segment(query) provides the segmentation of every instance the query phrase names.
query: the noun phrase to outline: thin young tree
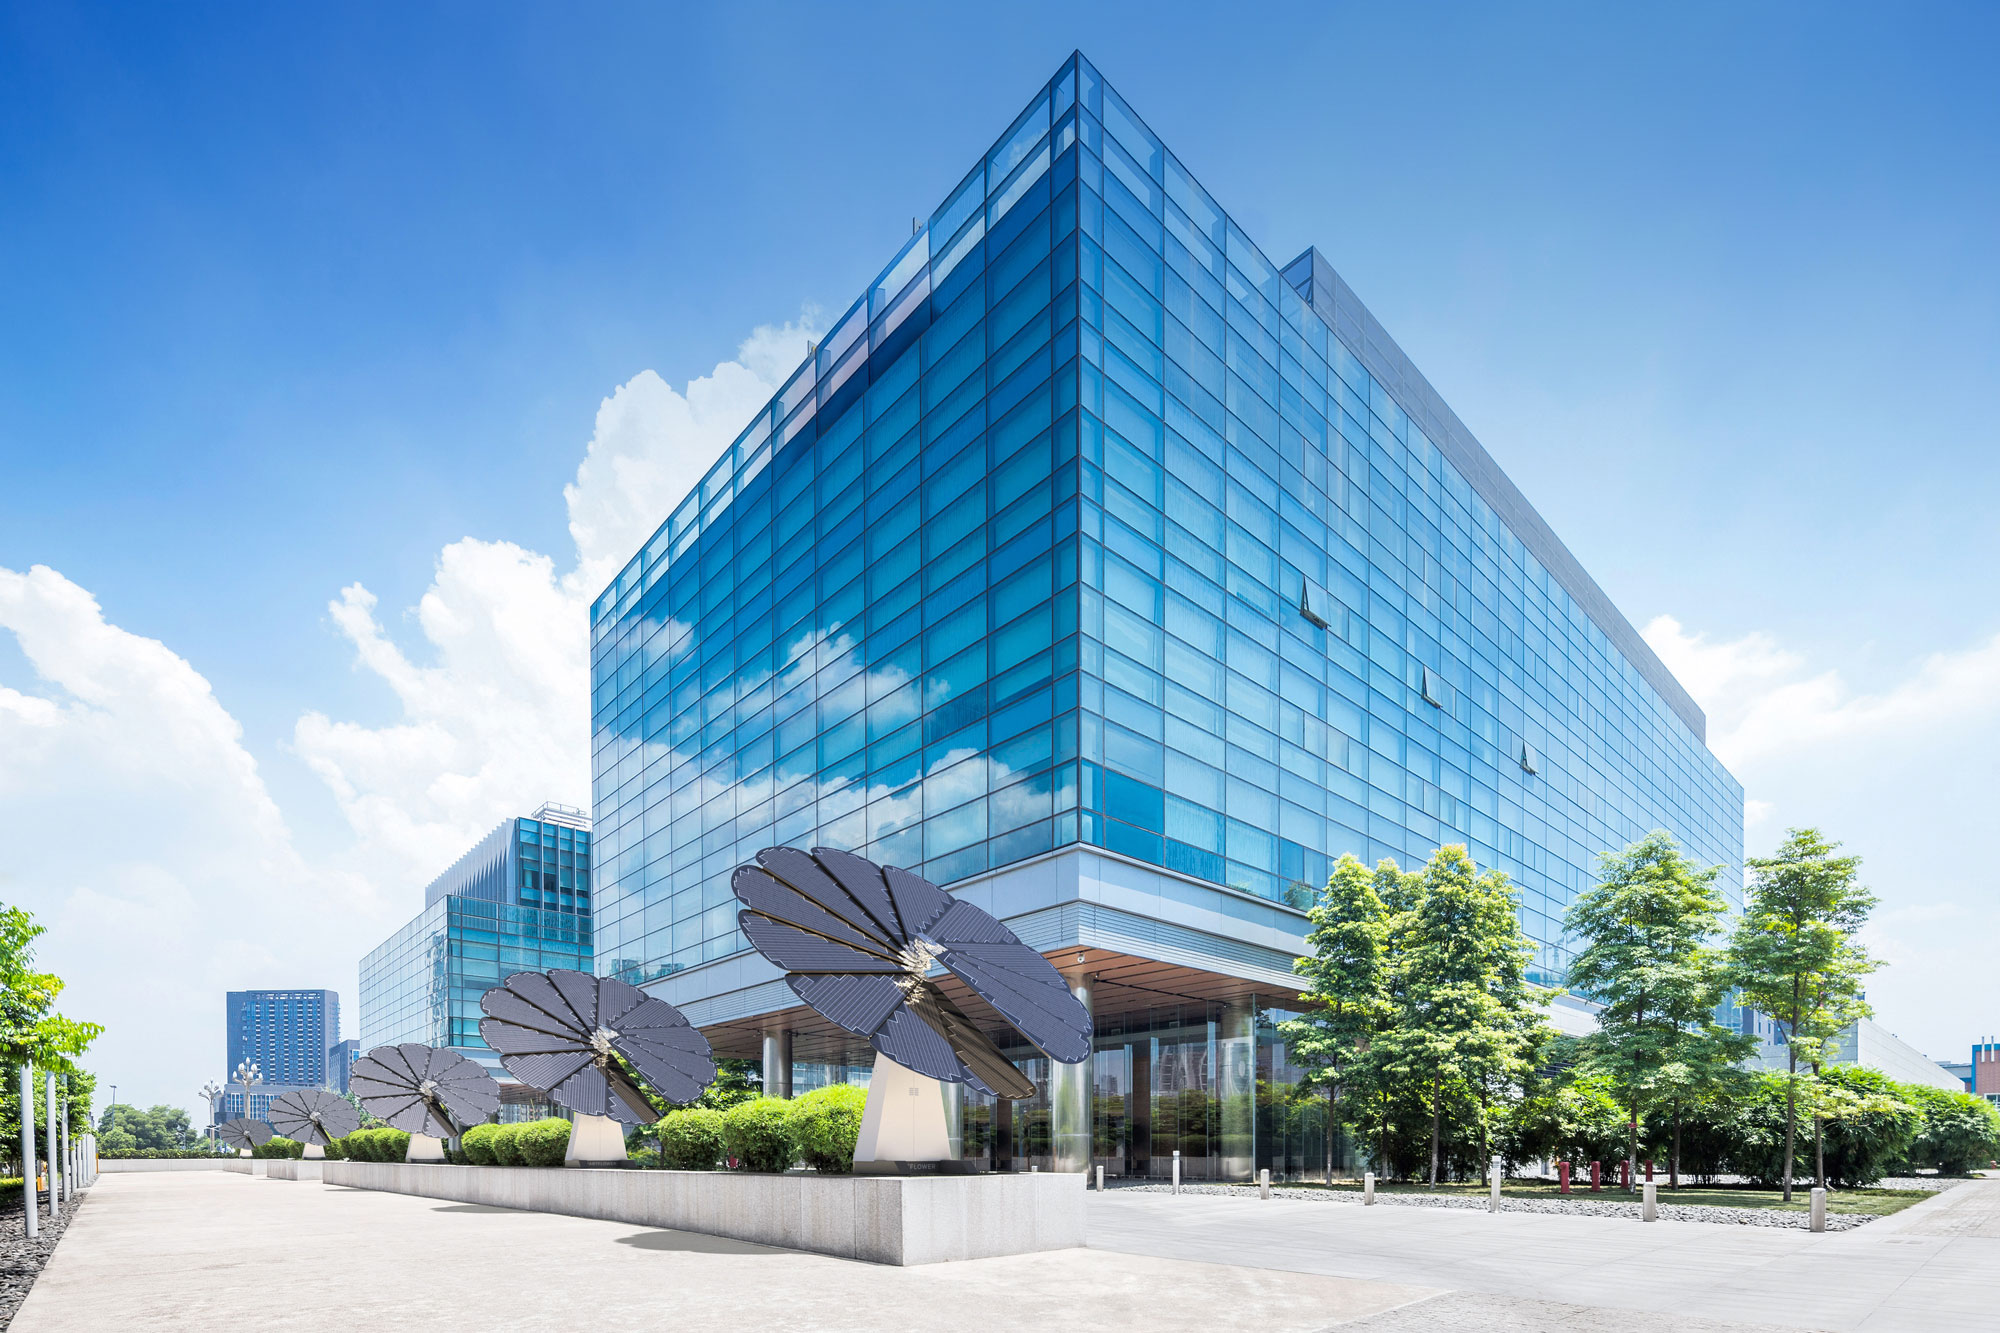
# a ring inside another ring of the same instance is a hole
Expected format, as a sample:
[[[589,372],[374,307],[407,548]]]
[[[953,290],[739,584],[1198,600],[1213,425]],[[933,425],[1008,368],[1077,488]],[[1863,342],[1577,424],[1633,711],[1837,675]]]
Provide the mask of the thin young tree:
[[[1729,948],[1731,978],[1745,1003],[1776,1019],[1784,1027],[1788,1056],[1783,1198],[1789,1202],[1793,1196],[1801,1059],[1814,1068],[1824,1062],[1844,1026],[1869,1012],[1861,996],[1861,981],[1878,966],[1854,940],[1877,900],[1858,880],[1859,857],[1835,855],[1839,846],[1814,829],[1793,829],[1772,858],[1750,858],[1751,882]],[[1818,1178],[1824,1180],[1822,1153]]]
[[[1565,915],[1565,932],[1580,944],[1566,975],[1569,986],[1602,1005],[1597,1030],[1580,1043],[1588,1067],[1609,1076],[1627,1111],[1627,1178],[1636,1188],[1639,1123],[1654,1104],[1675,1104],[1694,1091],[1699,1062],[1728,1050],[1727,1034],[1714,1027],[1713,1014],[1728,986],[1727,962],[1719,944],[1727,903],[1715,885],[1718,869],[1694,866],[1667,833],[1656,831],[1618,852],[1601,857],[1598,883],[1574,900]]]
[[[1375,874],[1350,853],[1340,857],[1317,901],[1309,911],[1308,955],[1295,959],[1293,970],[1307,981],[1299,999],[1310,1007],[1299,1017],[1280,1024],[1279,1031],[1310,1084],[1325,1087],[1327,1094],[1325,1161],[1328,1184],[1333,1183],[1335,1136],[1346,1110],[1342,1099],[1367,1072],[1366,1052],[1387,1011],[1384,959],[1388,913],[1375,887]]]
[[[1526,1056],[1542,1036],[1542,1005],[1527,987],[1526,968],[1532,950],[1520,930],[1514,893],[1506,877],[1497,870],[1479,874],[1465,846],[1439,847],[1426,866],[1414,904],[1393,919],[1389,978],[1390,1020],[1374,1042],[1375,1057],[1385,1074],[1422,1088],[1430,1114],[1429,1181],[1434,1187],[1439,1180],[1444,1106],[1448,1096],[1476,1097],[1525,1072]]]

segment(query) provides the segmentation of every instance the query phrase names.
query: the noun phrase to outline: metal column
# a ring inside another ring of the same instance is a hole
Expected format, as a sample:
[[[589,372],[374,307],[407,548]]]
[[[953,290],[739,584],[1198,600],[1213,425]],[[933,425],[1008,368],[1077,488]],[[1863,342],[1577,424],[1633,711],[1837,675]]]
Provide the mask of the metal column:
[[[792,1034],[790,1029],[772,1029],[764,1030],[762,1041],[762,1075],[764,1095],[785,1098],[792,1096]]]
[[[1253,1000],[1246,998],[1226,1001],[1218,1031],[1218,1074],[1216,1084],[1221,1126],[1219,1171],[1221,1179],[1243,1181],[1253,1178],[1255,1163],[1255,1036]]]
[[[19,1088],[24,1200],[25,1234],[28,1239],[34,1239],[38,1233],[38,1211],[34,1141],[34,1096],[31,1066],[25,1063],[20,1067]]]
[[[52,1072],[45,1074],[45,1087],[47,1120],[46,1129],[46,1147],[51,1216],[55,1215],[60,1203],[61,1168],[58,1153],[56,1117],[56,1075]]]
[[[1051,1061],[1050,1085],[1052,1170],[1056,1172],[1087,1172],[1092,1163],[1094,1126],[1093,1083],[1093,1057],[1086,1057],[1081,1063],[1065,1064]],[[1093,974],[1073,974],[1065,977],[1073,994],[1089,1013],[1092,1009]]]

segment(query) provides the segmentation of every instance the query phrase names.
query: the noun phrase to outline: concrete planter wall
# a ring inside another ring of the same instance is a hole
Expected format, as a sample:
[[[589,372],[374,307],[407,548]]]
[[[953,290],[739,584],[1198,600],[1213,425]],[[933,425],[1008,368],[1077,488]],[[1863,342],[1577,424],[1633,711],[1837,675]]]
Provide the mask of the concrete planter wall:
[[[272,1159],[268,1163],[268,1178],[295,1181],[321,1181],[325,1159]]]
[[[171,1158],[149,1159],[110,1159],[99,1157],[98,1168],[100,1175],[111,1174],[186,1171],[228,1171],[249,1174],[250,1159],[214,1157],[175,1159]]]
[[[1036,1173],[921,1177],[864,1177],[811,1174],[761,1175],[730,1172],[495,1167],[327,1161],[323,1179],[329,1185],[382,1190],[467,1203],[555,1213],[682,1230],[893,1265],[910,1265],[1075,1247],[1083,1244],[1086,1192],[1082,1175]]]

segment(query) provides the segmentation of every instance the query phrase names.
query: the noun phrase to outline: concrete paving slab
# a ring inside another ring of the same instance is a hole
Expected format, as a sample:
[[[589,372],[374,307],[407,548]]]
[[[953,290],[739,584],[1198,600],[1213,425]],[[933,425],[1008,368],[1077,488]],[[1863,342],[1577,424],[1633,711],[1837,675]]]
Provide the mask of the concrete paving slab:
[[[73,1333],[238,1326],[268,1330],[410,1329],[715,1327],[802,1330],[931,1330],[949,1326],[1127,1328],[1171,1333],[1253,1328],[1262,1333],[1326,1328],[1438,1294],[1431,1288],[1078,1249],[899,1269],[691,1233],[322,1185],[209,1172],[107,1177],[93,1188],[13,1325],[13,1333]]]
[[[1315,1202],[1113,1192],[1090,1197],[1090,1245],[1135,1254],[1247,1265],[1678,1316],[1799,1328],[1886,1333],[1956,1327],[2000,1330],[2000,1181],[1966,1184],[1894,1216],[1847,1232],[1820,1235],[1785,1229],[1449,1210],[1341,1207]]]

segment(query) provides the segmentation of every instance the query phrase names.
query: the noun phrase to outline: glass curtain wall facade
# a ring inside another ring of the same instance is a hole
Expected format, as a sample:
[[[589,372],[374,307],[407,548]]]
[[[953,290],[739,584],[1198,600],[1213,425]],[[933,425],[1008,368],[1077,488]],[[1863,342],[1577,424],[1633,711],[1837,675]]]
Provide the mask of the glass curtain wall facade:
[[[412,1041],[462,1051],[505,1081],[510,1080],[478,1033],[481,996],[514,972],[565,968],[591,972],[594,965],[589,889],[589,831],[545,820],[522,818],[506,821],[427,889],[425,909],[362,960],[360,968],[360,1053],[381,1045]]]
[[[592,607],[593,771],[603,969],[697,1005],[753,981],[728,882],[731,869],[772,843],[845,847],[981,893],[1001,916],[1020,917],[1004,872],[1068,849],[1103,852],[1079,865],[1151,867],[1149,884],[1206,886],[1199,938],[1175,936],[1178,964],[1261,980],[1240,1001],[1100,1016],[1097,1097],[1131,1099],[1144,1063],[1150,1106],[1119,1119],[1117,1156],[1153,1160],[1167,1121],[1188,1140],[1195,1102],[1218,1170],[1287,1159],[1254,1087],[1291,1078],[1281,1050],[1258,1043],[1310,899],[1341,852],[1414,864],[1453,841],[1516,881],[1538,981],[1559,986],[1565,959],[1559,919],[1601,853],[1664,827],[1733,885],[1741,858],[1741,788],[1705,748],[1701,713],[1315,251],[1281,268],[1268,260],[1084,58],[1068,60]],[[1022,1102],[982,1132],[1030,1158],[1035,1107]],[[1054,953],[1088,932],[1068,924],[1036,939]],[[1123,939],[1165,938],[1156,923],[1125,923]]]

